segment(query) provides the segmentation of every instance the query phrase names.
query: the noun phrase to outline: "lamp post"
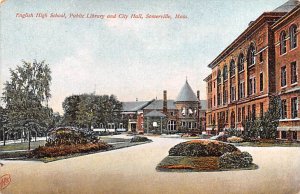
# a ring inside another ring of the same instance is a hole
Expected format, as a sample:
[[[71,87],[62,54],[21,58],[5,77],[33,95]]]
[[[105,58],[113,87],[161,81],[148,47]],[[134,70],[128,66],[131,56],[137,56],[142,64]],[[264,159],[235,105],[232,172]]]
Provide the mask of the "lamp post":
[[[160,117],[160,121],[161,129],[161,135],[162,133],[162,117]]]

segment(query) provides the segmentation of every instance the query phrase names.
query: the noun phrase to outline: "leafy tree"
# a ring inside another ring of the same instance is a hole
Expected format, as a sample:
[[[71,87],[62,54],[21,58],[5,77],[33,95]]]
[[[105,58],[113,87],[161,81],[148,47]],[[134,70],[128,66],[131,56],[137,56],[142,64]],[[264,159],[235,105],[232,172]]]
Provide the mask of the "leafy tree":
[[[31,149],[30,148],[31,135],[33,131],[36,135],[40,131],[44,131],[48,128],[47,118],[49,117],[47,109],[48,101],[50,97],[51,71],[48,64],[43,61],[39,63],[35,60],[32,63],[24,61],[23,62],[22,66],[17,66],[16,70],[10,69],[10,81],[6,81],[3,95],[3,99],[6,104],[8,119],[8,127],[13,131],[20,133],[26,131],[29,143],[27,148]]]
[[[95,127],[99,127],[100,123],[101,123],[107,126],[108,123],[113,123],[117,124],[122,122],[121,112],[122,110],[122,102],[118,101],[116,96],[112,95],[105,95],[85,94],[80,95],[76,95],[70,96],[65,99],[63,103],[64,111],[64,123],[73,126],[87,128],[91,129],[91,126]]]
[[[8,121],[7,118],[7,110],[1,106],[0,107],[0,128],[2,131],[2,137],[4,147],[5,145],[6,141],[7,129],[6,131]]]
[[[280,114],[281,110],[280,103],[280,97],[278,96],[272,96],[270,99],[269,108],[267,112],[259,119],[254,119],[250,120],[248,119],[244,122],[242,123],[245,130],[244,135],[250,138],[257,138],[259,137],[265,139],[275,139],[276,137],[277,128],[279,124]]]

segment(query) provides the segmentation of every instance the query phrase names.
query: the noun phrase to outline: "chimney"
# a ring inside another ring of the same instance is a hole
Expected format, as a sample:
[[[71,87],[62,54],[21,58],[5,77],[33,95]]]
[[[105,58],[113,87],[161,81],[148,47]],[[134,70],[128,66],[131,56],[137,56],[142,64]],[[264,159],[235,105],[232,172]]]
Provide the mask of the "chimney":
[[[167,92],[165,89],[163,92],[163,113],[166,114],[167,112]]]
[[[200,92],[201,91],[197,90],[197,99],[200,100]]]

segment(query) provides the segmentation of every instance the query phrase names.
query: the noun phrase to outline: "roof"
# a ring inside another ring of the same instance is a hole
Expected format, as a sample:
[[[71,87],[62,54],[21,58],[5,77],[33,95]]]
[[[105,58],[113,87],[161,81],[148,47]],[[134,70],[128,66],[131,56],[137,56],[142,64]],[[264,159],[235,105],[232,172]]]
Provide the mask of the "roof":
[[[142,109],[152,102],[153,101],[133,101],[131,102],[122,102],[123,106],[123,111],[126,112],[135,112]]]
[[[288,1],[282,5],[273,10],[272,12],[288,12],[295,8],[296,6],[300,4],[300,0],[290,0]]]
[[[294,17],[292,16],[299,14],[300,9],[300,5],[299,3],[296,7],[286,14],[272,25],[272,29],[274,30],[283,25],[284,25],[285,21],[290,21],[288,20]]]
[[[162,110],[163,108],[163,100],[154,100],[154,101],[144,108],[144,109],[151,110]],[[167,109],[176,109],[174,100],[167,100]]]
[[[198,100],[195,94],[192,89],[187,80],[186,81],[184,85],[181,89],[178,96],[177,95],[176,102],[193,102],[198,101]]]
[[[145,115],[145,117],[166,117],[166,115],[156,110],[154,110]]]
[[[201,110],[207,110],[207,100],[200,100],[201,106]]]

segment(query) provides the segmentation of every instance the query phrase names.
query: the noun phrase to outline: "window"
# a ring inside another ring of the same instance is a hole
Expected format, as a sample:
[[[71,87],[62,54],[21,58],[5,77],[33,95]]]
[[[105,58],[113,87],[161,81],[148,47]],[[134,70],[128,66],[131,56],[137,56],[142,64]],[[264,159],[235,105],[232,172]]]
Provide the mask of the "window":
[[[282,100],[281,103],[281,118],[283,119],[287,118],[287,107],[286,100]]]
[[[292,118],[297,118],[298,114],[297,115],[298,111],[298,101],[297,97],[295,97],[291,99],[291,112]]]
[[[228,94],[226,87],[223,87],[223,103],[224,105],[227,104]]]
[[[287,137],[286,131],[281,131],[281,139],[286,139]]]
[[[281,87],[287,86],[286,85],[286,66],[285,66],[281,68]]]
[[[242,121],[245,121],[245,107],[242,107]]]
[[[216,98],[215,100],[215,96],[214,94],[214,98],[213,103],[215,107]]]
[[[233,86],[231,86],[231,91],[230,92],[231,98],[230,96],[231,102],[235,100],[235,87]]]
[[[291,84],[293,84],[297,82],[297,66],[296,62],[292,62],[291,65]]]
[[[260,106],[260,116],[263,117],[263,103],[261,101]]]
[[[289,33],[290,31],[290,45],[291,49],[293,49],[297,47],[297,33],[296,35],[297,31],[297,27],[296,25],[292,25],[290,28]]]
[[[238,122],[241,122],[241,108],[238,108]]]
[[[225,122],[228,123],[228,112],[229,114],[228,110],[226,111]]]
[[[286,53],[286,34],[284,30],[282,33],[281,31],[280,40],[280,54],[282,54]]]
[[[249,83],[248,87],[249,85],[248,90],[249,88],[248,93],[250,95],[255,94],[256,90],[255,92],[256,88],[255,84],[256,86],[256,81],[255,77],[253,77],[249,79]]]
[[[239,72],[243,71],[244,69],[244,55],[242,53],[239,55],[238,62],[238,68]]]
[[[260,75],[260,90],[262,93],[264,86],[264,85],[263,82],[264,84],[263,77],[263,72],[261,72]]]
[[[235,74],[235,61],[233,60],[231,60],[230,65],[230,76],[236,75]]]
[[[248,109],[247,116],[249,120],[251,117],[251,107],[252,106],[248,105]]]
[[[239,85],[239,98],[243,98],[245,95],[245,83],[244,82],[240,82]]]
[[[262,61],[263,63],[263,52],[264,51],[260,52],[259,57],[260,64]]]
[[[225,65],[223,71],[223,79],[225,82],[228,78],[228,70],[227,65]]]
[[[253,44],[251,44],[248,50],[248,59],[247,57],[248,67],[249,67],[255,64],[255,48]]]
[[[217,84],[220,84],[221,82],[221,70],[218,70],[217,79]]]
[[[256,118],[256,106],[254,103],[252,106],[252,120],[255,120]]]
[[[217,95],[217,104],[218,106],[221,105],[221,94],[219,92]]]
[[[176,121],[172,120],[168,121],[168,130],[171,131],[175,131],[176,129]]]

